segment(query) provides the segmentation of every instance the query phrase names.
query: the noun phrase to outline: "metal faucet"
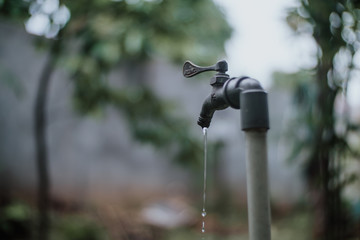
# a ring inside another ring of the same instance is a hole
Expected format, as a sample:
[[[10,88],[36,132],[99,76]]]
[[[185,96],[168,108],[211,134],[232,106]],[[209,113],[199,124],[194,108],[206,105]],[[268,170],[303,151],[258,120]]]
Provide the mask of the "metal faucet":
[[[211,78],[210,83],[212,90],[210,94],[203,103],[199,118],[197,123],[203,128],[208,128],[210,124],[215,111],[225,109],[229,106],[236,109],[241,109],[241,128],[245,133],[246,147],[247,185],[248,217],[249,217],[249,240],[271,240],[270,226],[271,222],[270,215],[270,205],[268,189],[267,160],[267,148],[266,137],[269,126],[269,120],[267,94],[262,87],[259,81],[248,77],[240,77],[230,78],[226,72],[228,68],[226,61],[222,60],[217,62],[214,66],[200,67],[188,61],[183,65],[183,76],[189,78],[206,71],[216,71],[217,73]]]
[[[208,71],[216,71],[217,73],[211,78],[210,83],[212,87],[212,91],[210,95],[206,98],[203,104],[198,122],[198,123],[202,128],[210,126],[210,123],[214,113],[217,110],[222,110],[228,107],[229,105],[224,98],[223,91],[223,86],[225,82],[229,80],[229,75],[225,73],[228,69],[227,61],[218,61],[215,65],[207,67],[201,67],[194,64],[189,61],[186,61],[183,67],[183,73],[185,77],[189,78],[203,72]]]
[[[241,77],[230,78],[226,72],[228,69],[228,65],[226,61],[222,60],[212,66],[204,67],[197,66],[189,61],[186,61],[183,67],[183,75],[188,78],[192,77],[200,73],[207,71],[214,71],[218,72],[210,79],[210,85],[212,86],[212,90],[209,96],[204,100],[197,124],[202,127],[209,127],[214,113],[217,110],[221,110],[225,109],[229,106],[236,109],[242,109],[242,130],[253,129],[269,129],[268,107],[267,100],[267,94],[262,87],[259,81],[245,76]]]

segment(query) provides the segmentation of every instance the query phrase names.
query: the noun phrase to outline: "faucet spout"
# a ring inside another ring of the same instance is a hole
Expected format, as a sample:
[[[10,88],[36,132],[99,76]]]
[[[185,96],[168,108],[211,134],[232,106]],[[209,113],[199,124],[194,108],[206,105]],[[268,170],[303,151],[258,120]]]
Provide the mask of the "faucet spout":
[[[229,106],[225,100],[223,93],[223,86],[222,85],[218,86],[213,86],[213,90],[211,94],[206,98],[202,106],[202,107],[198,121],[197,124],[203,128],[208,128],[210,125],[213,115],[216,110],[221,110],[225,109]]]

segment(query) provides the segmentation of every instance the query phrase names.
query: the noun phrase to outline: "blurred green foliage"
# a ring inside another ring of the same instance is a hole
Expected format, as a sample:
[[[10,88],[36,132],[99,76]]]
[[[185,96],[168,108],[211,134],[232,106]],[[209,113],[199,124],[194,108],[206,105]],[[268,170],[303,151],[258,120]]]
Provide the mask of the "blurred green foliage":
[[[35,216],[32,208],[26,204],[14,201],[14,202],[0,207],[0,239],[9,240],[25,240],[34,239],[33,236],[34,216]],[[108,238],[103,229],[96,223],[83,216],[70,215],[66,216],[56,214],[52,217],[55,219],[53,228],[51,234],[51,239],[56,240],[106,240]]]
[[[11,204],[0,207],[0,239],[12,240],[31,239],[32,233],[32,225],[33,223],[31,217],[31,211],[28,206],[21,203],[15,203],[17,202]]]
[[[0,0],[0,16],[4,18],[10,18],[19,22],[24,19],[29,14],[27,14],[29,7],[29,2],[22,0],[14,0],[10,1],[4,0]]]
[[[167,157],[187,166],[199,166],[202,158],[202,145],[199,140],[199,134],[194,135],[186,118],[180,113],[178,106],[158,96],[151,87],[151,82],[145,70],[147,62],[159,58],[177,64],[189,59],[200,64],[211,65],[224,54],[224,44],[231,34],[231,30],[221,10],[210,0],[120,0],[116,1],[104,0],[65,0],[61,1],[43,0],[0,0],[0,18],[25,24],[27,31],[31,32],[31,23],[36,20],[47,24],[45,29],[38,29],[33,33],[37,33],[36,46],[48,52],[48,58],[39,77],[38,90],[36,97],[36,105],[34,110],[37,157],[39,216],[38,231],[39,239],[48,239],[50,223],[49,211],[50,207],[49,173],[47,168],[46,121],[46,105],[50,79],[57,66],[66,69],[74,87],[74,105],[81,114],[92,114],[102,112],[105,107],[110,105],[118,110],[127,121],[133,136],[142,142],[151,144],[164,151]],[[87,226],[66,229],[68,239],[90,239],[86,232]],[[109,83],[108,76],[114,69],[121,67],[127,72],[119,84]]]
[[[136,1],[63,1],[70,10],[71,14],[71,20],[68,24],[65,36],[83,39],[83,53],[87,52],[95,61],[100,62],[106,67],[123,59],[127,61],[133,59],[137,60],[160,55],[175,61],[182,62],[188,58],[202,62],[207,61],[214,62],[224,53],[224,41],[229,38],[231,31],[222,13],[212,1],[208,0],[191,1],[187,0],[159,1],[146,1],[142,0]]]
[[[142,142],[146,142],[165,150],[167,154],[172,152],[179,162],[197,166],[201,157],[201,145],[189,130],[189,123],[185,118],[175,113],[180,110],[178,105],[171,104],[154,93],[150,86],[151,80],[144,73],[141,79],[135,79],[130,75],[118,80],[125,84],[123,88],[115,87],[108,82],[107,77],[112,70],[121,66],[127,66],[128,70],[135,73],[145,71],[144,66],[150,59],[163,58],[177,64],[189,59],[200,64],[212,64],[224,54],[224,43],[230,36],[232,31],[225,19],[223,12],[210,0],[200,0],[196,1],[182,0],[124,1],[94,0],[60,1],[58,8],[49,13],[43,10],[43,6],[46,1],[40,1],[2,0],[0,4],[0,16],[18,21],[24,21],[39,14],[47,15],[49,22],[48,31],[44,32],[42,37],[37,38],[37,46],[48,50],[59,49],[52,56],[58,64],[68,70],[74,84],[74,102],[77,109],[83,113],[97,113],[109,104],[119,109],[127,119],[134,137]],[[55,16],[61,12],[60,16],[66,18],[68,10],[70,18],[59,23]],[[58,33],[49,38],[49,31],[57,31]],[[135,86],[130,82],[138,82]]]
[[[54,229],[52,233],[52,238],[50,239],[57,240],[104,240],[108,239],[103,229],[96,224],[95,222],[88,220],[83,217],[73,216],[68,216],[62,218],[54,223]]]
[[[313,208],[315,219],[313,233],[313,237],[317,239],[352,239],[357,233],[350,211],[343,194],[345,188],[357,180],[358,173],[348,171],[348,163],[359,158],[358,146],[352,146],[348,137],[352,134],[359,134],[359,123],[350,118],[349,110],[338,110],[339,103],[346,98],[347,89],[350,81],[356,81],[353,76],[359,70],[359,66],[356,62],[355,55],[359,50],[360,46],[360,5],[358,1],[345,0],[339,1],[299,0],[299,6],[289,11],[287,22],[296,34],[304,34],[311,35],[317,47],[317,65],[312,69],[293,74],[275,75],[281,79],[287,78],[295,80],[291,86],[294,90],[293,101],[297,110],[295,123],[290,126],[292,137],[296,137],[296,143],[291,157],[298,160],[302,161],[309,192],[309,198]]]

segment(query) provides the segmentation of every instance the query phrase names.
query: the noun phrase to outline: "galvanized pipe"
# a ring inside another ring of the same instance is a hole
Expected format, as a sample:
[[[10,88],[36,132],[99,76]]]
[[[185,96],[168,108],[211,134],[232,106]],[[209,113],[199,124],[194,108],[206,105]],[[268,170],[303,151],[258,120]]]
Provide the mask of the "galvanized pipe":
[[[269,199],[267,164],[267,145],[266,141],[267,129],[251,129],[245,131],[246,147],[246,157],[247,179],[247,196],[248,208],[249,230],[249,240],[270,240],[271,236],[270,227],[271,223]]]

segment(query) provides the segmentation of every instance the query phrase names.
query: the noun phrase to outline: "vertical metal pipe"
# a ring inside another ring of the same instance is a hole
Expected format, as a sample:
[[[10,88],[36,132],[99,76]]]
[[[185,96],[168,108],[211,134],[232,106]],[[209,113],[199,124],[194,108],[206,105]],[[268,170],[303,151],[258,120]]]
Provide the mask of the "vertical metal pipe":
[[[255,129],[250,129],[245,131],[246,145],[246,157],[247,179],[247,193],[248,207],[249,229],[249,240],[271,240],[270,225],[270,217],[269,194],[268,185],[267,162],[267,145],[266,140],[267,130]]]

